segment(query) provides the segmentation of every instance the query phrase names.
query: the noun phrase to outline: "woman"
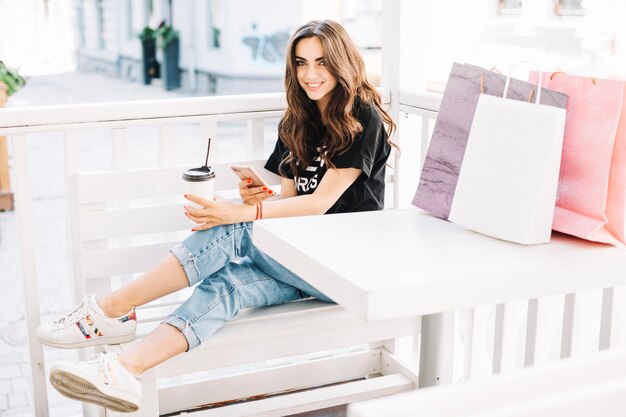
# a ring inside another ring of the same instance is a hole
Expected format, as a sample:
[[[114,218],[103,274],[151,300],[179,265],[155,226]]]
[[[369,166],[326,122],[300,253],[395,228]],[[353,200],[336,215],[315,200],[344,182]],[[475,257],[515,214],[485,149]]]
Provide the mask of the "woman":
[[[135,411],[141,402],[141,387],[138,378],[143,372],[180,353],[197,347],[243,308],[278,304],[309,297],[331,302],[327,297],[257,249],[252,243],[252,223],[255,219],[383,209],[385,168],[392,144],[389,139],[396,125],[382,108],[380,94],[367,82],[362,58],[342,26],[332,21],[313,21],[299,28],[291,39],[288,48],[285,81],[288,108],[279,125],[279,138],[265,168],[282,176],[280,198],[268,199],[272,193],[260,187],[248,187],[249,181],[241,181],[239,189],[243,204],[220,200],[210,201],[191,195],[185,197],[203,208],[185,207],[185,213],[197,226],[194,233],[171,250],[170,254],[153,268],[128,285],[96,301],[94,295],[88,295],[76,310],[53,323],[40,326],[36,334],[42,343],[56,347],[69,348],[127,342],[134,339],[136,326],[135,308],[185,287],[198,284],[192,295],[153,332],[120,356],[107,355],[91,362],[57,364],[51,371],[51,382],[63,395],[123,412]]]

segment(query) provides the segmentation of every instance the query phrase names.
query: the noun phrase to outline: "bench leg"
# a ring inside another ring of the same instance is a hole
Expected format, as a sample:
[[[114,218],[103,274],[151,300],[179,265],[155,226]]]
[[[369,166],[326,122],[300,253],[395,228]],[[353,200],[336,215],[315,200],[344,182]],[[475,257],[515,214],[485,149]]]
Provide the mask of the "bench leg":
[[[424,387],[452,383],[454,335],[455,312],[449,312],[430,315],[422,317],[422,321],[419,365],[419,388]]]
[[[124,415],[134,417],[153,417],[159,415],[159,406],[157,386],[156,369],[152,368],[144,373],[141,378],[142,386],[142,400],[140,408],[137,412]]]

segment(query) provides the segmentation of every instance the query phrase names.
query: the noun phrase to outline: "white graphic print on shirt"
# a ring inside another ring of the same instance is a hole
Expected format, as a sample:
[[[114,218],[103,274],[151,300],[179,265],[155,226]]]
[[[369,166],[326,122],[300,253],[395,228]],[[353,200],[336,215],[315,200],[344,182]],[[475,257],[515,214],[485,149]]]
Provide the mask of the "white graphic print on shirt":
[[[298,194],[311,194],[317,187],[325,171],[325,166],[324,162],[320,156],[317,156],[301,175],[294,178],[296,189]],[[317,148],[317,152],[321,152],[321,148]]]

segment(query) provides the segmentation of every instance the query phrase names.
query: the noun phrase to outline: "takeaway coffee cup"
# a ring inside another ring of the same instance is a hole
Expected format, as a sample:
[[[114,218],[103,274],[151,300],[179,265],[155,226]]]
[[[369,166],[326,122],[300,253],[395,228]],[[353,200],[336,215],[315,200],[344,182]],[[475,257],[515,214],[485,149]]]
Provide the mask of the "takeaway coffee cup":
[[[188,169],[183,173],[182,177],[185,183],[186,194],[192,194],[208,200],[212,200],[214,196],[215,173],[211,167],[208,164],[211,142],[211,138],[209,138],[205,160],[205,164],[201,167]],[[200,208],[201,206],[188,200],[186,203],[196,207]]]
[[[201,167],[188,169],[183,173],[182,177],[185,183],[186,194],[192,194],[212,201],[214,194],[215,173],[211,167],[205,165]],[[200,206],[188,200],[187,204],[198,207]]]

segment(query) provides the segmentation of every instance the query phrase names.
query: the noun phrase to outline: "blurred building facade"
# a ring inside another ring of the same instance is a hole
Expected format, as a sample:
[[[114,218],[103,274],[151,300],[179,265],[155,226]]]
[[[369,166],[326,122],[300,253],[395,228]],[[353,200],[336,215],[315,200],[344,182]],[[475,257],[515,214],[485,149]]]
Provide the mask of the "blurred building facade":
[[[180,65],[183,88],[200,93],[223,94],[248,88],[257,92],[281,90],[284,67],[284,55],[289,36],[298,25],[316,15],[341,19],[341,2],[319,1],[313,12],[309,3],[304,0],[275,0],[271,2],[250,0],[76,0],[76,15],[78,30],[77,67],[82,70],[97,71],[132,80],[141,80],[141,44],[137,36],[146,25],[155,28],[163,21],[171,25],[180,33]],[[157,51],[157,58],[160,62],[161,51]]]
[[[365,58],[370,80],[379,85],[381,66],[382,0],[34,0],[0,0],[0,15],[6,18],[0,26],[0,58],[10,65],[22,69],[25,75],[70,71],[76,69],[101,72],[132,81],[141,82],[141,46],[138,35],[147,24],[154,28],[163,20],[171,24],[180,32],[180,64],[183,88],[199,94],[276,91],[281,90],[284,67],[282,56],[289,34],[303,22],[316,18],[330,18],[342,23],[360,48]],[[626,5],[623,0],[401,0],[400,48],[401,53],[400,84],[403,90],[442,89],[453,61],[467,62],[507,72],[513,63],[526,60],[547,71],[559,69],[568,73],[601,77],[626,78],[626,27],[623,23]],[[159,50],[157,59],[163,60]]]

